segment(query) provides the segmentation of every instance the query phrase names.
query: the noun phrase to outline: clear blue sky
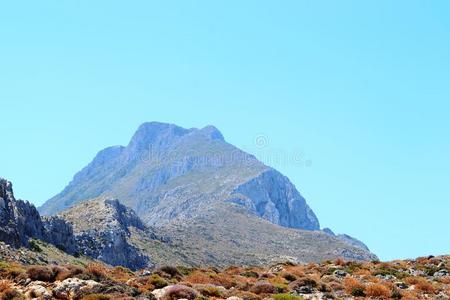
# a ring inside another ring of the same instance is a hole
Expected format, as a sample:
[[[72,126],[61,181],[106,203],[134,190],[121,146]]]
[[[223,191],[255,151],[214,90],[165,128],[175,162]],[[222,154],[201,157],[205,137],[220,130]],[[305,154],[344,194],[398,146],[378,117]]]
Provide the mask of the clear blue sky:
[[[0,4],[0,175],[13,181],[17,196],[40,204],[61,190],[78,170],[87,164],[101,148],[117,144],[126,144],[138,125],[145,121],[164,121],[187,127],[202,127],[211,123],[220,129],[228,141],[262,157],[282,156],[296,158],[270,163],[293,181],[318,215],[322,225],[360,238],[383,259],[403,258],[431,254],[450,253],[450,32],[450,1],[103,1],[59,1],[10,1]],[[263,148],[255,147],[255,138],[262,134],[268,144]]]

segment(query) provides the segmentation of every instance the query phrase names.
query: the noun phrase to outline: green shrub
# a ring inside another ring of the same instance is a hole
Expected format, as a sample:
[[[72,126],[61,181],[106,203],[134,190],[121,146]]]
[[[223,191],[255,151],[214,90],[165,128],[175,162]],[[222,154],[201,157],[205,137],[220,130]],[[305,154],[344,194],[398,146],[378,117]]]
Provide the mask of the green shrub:
[[[299,296],[294,295],[287,293],[282,293],[280,294],[275,294],[271,297],[275,300],[302,300],[303,298]]]
[[[259,277],[258,273],[257,273],[253,271],[246,271],[242,273],[241,272],[241,276],[253,278],[257,278]]]
[[[29,242],[29,248],[31,251],[41,253],[43,251],[42,248],[41,248],[36,240],[31,239]]]
[[[149,279],[149,283],[153,285],[156,289],[159,289],[164,287],[168,285],[168,282],[160,276],[157,274],[153,274]]]
[[[279,283],[280,284],[274,284],[274,285],[276,289],[276,293],[284,293],[288,291],[289,289],[287,284],[283,284]]]
[[[213,285],[206,285],[198,289],[200,290],[201,294],[207,297],[220,297],[222,296],[222,292],[220,289]]]

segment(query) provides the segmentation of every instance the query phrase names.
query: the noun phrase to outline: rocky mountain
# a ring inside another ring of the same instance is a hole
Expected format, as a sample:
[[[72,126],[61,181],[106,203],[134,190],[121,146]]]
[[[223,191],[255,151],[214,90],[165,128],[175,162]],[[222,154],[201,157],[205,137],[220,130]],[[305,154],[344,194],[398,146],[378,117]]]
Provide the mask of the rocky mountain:
[[[80,201],[104,195],[115,197],[134,210],[148,225],[159,226],[174,219],[192,217],[201,213],[202,208],[219,201],[233,201],[244,205],[255,214],[276,224],[296,228],[312,230],[319,229],[319,222],[305,200],[288,179],[275,170],[264,165],[254,157],[225,142],[223,136],[216,128],[209,126],[202,129],[185,129],[174,125],[153,122],[141,125],[131,140],[127,147],[117,146],[100,151],[91,163],[77,174],[69,185],[59,194],[45,203],[40,209],[41,214],[48,215],[57,213]]]
[[[74,232],[79,251],[86,256],[103,261],[111,265],[118,265],[125,266],[132,269],[137,269],[145,267],[150,264],[148,257],[140,253],[138,249],[129,242],[131,228],[137,231],[142,236],[146,236],[151,239],[155,237],[136,215],[132,210],[119,203],[118,200],[101,197],[90,201],[82,202],[61,214],[60,217],[68,221],[73,227]]]
[[[76,253],[76,247],[74,238],[71,227],[63,220],[56,217],[52,217],[42,220],[36,208],[29,202],[15,199],[11,182],[0,178],[0,240],[14,247],[27,246],[30,238],[40,239],[56,246],[64,250],[69,253]]]
[[[152,122],[141,125],[127,146],[113,146],[100,151],[90,164],[80,171],[63,191],[45,203],[40,209],[41,213],[47,215],[59,214],[77,227],[86,223],[89,227],[82,230],[76,229],[78,237],[97,228],[97,222],[86,221],[85,216],[86,206],[76,204],[86,200],[101,197],[116,199],[134,211],[147,227],[151,227],[160,236],[166,237],[166,242],[161,243],[145,234],[143,229],[138,226],[128,226],[128,233],[122,225],[119,241],[126,239],[153,263],[168,261],[192,265],[258,264],[289,259],[298,262],[345,257],[350,259],[371,260],[377,258],[365,248],[335,236],[320,231],[319,221],[302,196],[288,178],[257,160],[254,156],[248,154],[228,143],[215,127],[209,126],[202,129],[186,129],[170,124]],[[91,255],[104,257],[103,249]],[[93,235],[98,237],[103,229]],[[105,261],[114,261],[112,257]],[[109,242],[115,238],[108,237]]]

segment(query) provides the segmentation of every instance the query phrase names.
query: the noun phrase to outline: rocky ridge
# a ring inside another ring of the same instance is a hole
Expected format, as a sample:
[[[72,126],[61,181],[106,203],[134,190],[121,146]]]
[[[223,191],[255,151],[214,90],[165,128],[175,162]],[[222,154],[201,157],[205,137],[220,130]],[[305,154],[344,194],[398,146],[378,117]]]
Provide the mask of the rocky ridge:
[[[121,265],[135,270],[141,268],[146,267],[150,264],[149,257],[141,254],[137,248],[132,245],[129,241],[131,235],[130,230],[132,228],[142,236],[152,239],[157,237],[142,222],[132,210],[121,204],[118,200],[101,197],[93,200],[82,202],[68,210],[58,216],[73,226],[75,237],[79,251],[85,255],[102,261],[111,265]]]
[[[14,247],[28,246],[29,239],[33,238],[45,241],[63,249],[69,253],[75,253],[76,249],[75,242],[71,229],[64,220],[54,217],[42,220],[36,208],[29,202],[15,199],[11,182],[0,178],[0,240]]]

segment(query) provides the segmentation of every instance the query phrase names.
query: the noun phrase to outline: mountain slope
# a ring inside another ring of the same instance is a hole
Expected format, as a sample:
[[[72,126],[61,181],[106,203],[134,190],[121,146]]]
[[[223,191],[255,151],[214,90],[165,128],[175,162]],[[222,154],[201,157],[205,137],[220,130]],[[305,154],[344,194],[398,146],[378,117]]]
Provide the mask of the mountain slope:
[[[85,200],[100,197],[114,198],[135,211],[145,224],[153,228],[161,236],[168,237],[170,246],[142,235],[139,230],[130,230],[129,241],[155,264],[168,260],[190,265],[257,264],[290,258],[296,261],[307,261],[334,258],[342,256],[351,259],[371,260],[377,258],[367,250],[322,232],[317,217],[289,179],[273,169],[264,165],[253,156],[242,151],[226,142],[219,131],[211,126],[200,129],[186,129],[173,125],[153,122],[141,125],[126,147],[116,146],[100,151],[91,163],[75,175],[71,183],[60,193],[45,203],[40,209],[41,213],[49,215],[59,213],[74,206],[82,210],[77,204]]]
[[[59,194],[45,203],[40,209],[41,214],[51,215],[68,208],[79,201],[104,195],[118,198],[125,204],[133,209],[148,225],[159,226],[176,218],[191,217],[199,212],[202,207],[218,201],[233,201],[241,203],[257,215],[279,225],[312,230],[319,229],[319,223],[316,217],[304,199],[286,177],[261,163],[254,157],[225,142],[221,133],[211,126],[200,129],[184,129],[174,125],[151,122],[141,125],[127,147],[118,146],[108,148],[100,152],[90,164],[76,175],[71,183]]]

